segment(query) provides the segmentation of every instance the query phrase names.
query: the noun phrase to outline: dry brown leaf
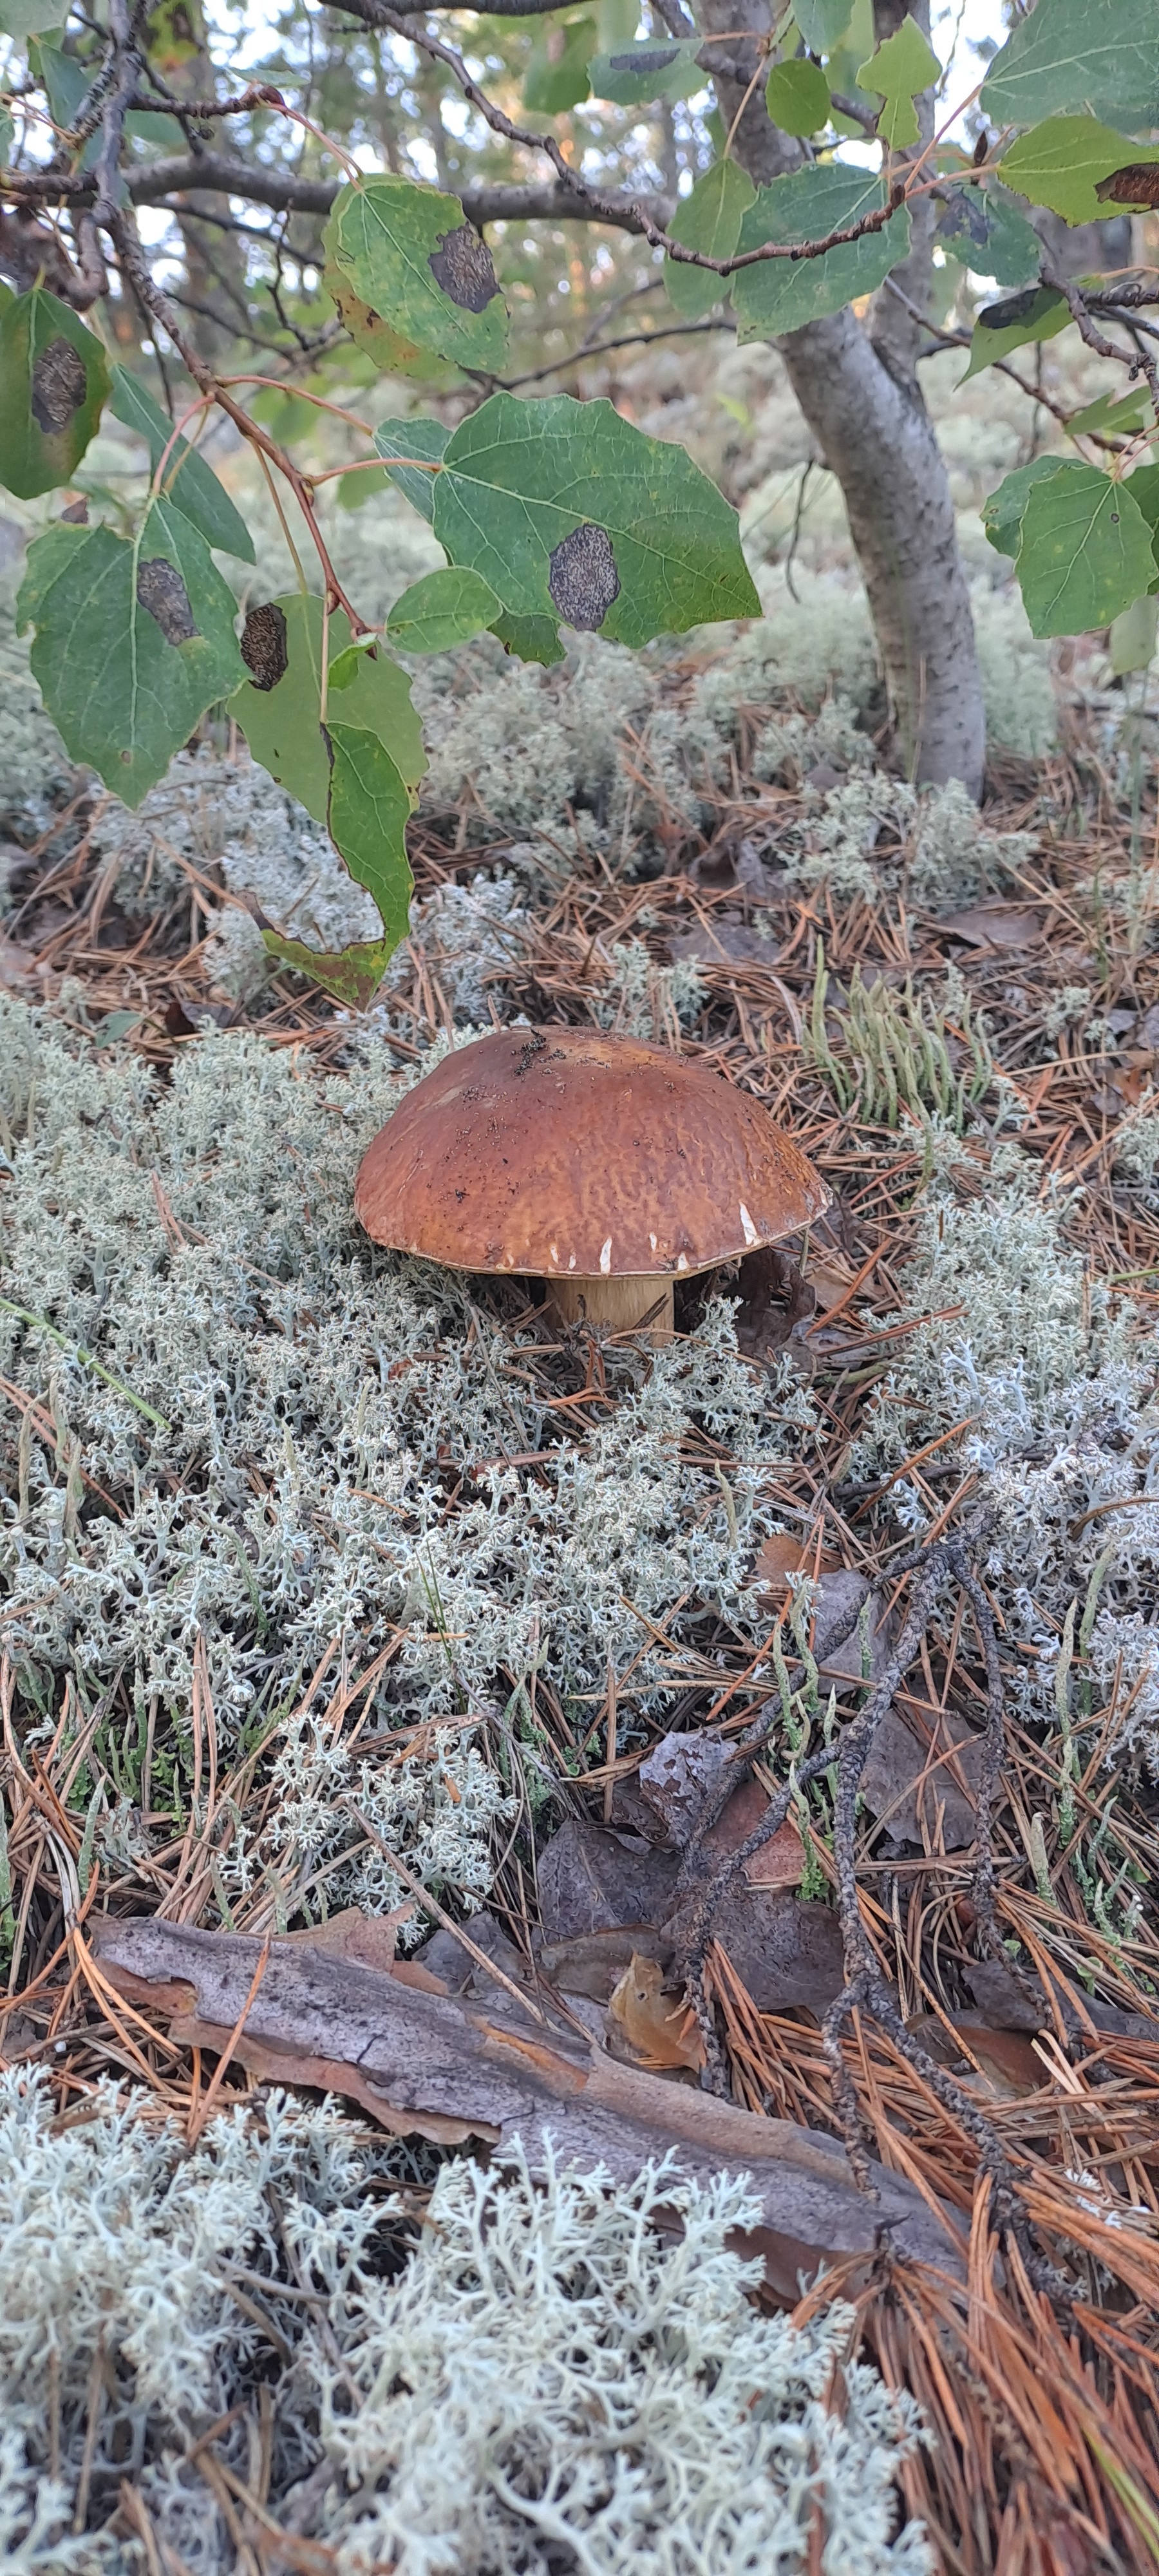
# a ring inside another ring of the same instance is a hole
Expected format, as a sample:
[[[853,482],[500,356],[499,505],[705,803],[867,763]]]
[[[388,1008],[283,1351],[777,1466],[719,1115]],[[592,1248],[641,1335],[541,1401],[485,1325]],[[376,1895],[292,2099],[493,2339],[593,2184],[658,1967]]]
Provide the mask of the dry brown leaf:
[[[755,1560],[754,1575],[765,1588],[766,1603],[771,1608],[779,1608],[789,1597],[789,1577],[794,1574],[813,1573],[817,1560],[814,1546],[807,1547],[790,1532],[778,1532],[770,1535],[763,1542]],[[836,1570],[839,1561],[829,1552],[823,1550],[820,1559],[820,1572]]]
[[[833,1262],[815,1261],[810,1263],[807,1275],[808,1283],[815,1291],[818,1306],[826,1313],[844,1300],[857,1273],[852,1269],[843,1269]]]
[[[654,2070],[677,2067],[699,2069],[705,2062],[705,2047],[692,2009],[682,1993],[677,1997],[664,1992],[664,1971],[658,1962],[633,1952],[629,1965],[615,1987],[609,2001],[610,2015],[645,2065]]]
[[[991,902],[939,918],[938,929],[976,946],[1012,950],[1025,948],[1038,942],[1044,936],[1041,915],[1024,907]]]
[[[542,2170],[549,2153],[630,2181],[648,2161],[675,2149],[680,2171],[703,2184],[722,2171],[749,2174],[762,2214],[742,2249],[762,2254],[774,2293],[794,2303],[800,2274],[847,2253],[867,2277],[883,2238],[895,2252],[957,2270],[949,2235],[905,2177],[874,2165],[875,2201],[858,2190],[844,2153],[829,2136],[752,2114],[695,2089],[617,2062],[569,2029],[545,2029],[513,2006],[494,2012],[446,1996],[417,1992],[391,1975],[276,1939],[234,2051],[235,2061],[267,2080],[321,2084],[349,2095],[387,2128],[432,2136],[480,2137],[503,2162],[520,2142],[534,2170]],[[223,2046],[242,2016],[263,1944],[253,1937],[209,1933],[161,1919],[99,1920],[93,1946],[111,1983],[147,2004],[175,1985],[193,1993],[193,2014],[179,2023],[182,2035],[206,2048]]]

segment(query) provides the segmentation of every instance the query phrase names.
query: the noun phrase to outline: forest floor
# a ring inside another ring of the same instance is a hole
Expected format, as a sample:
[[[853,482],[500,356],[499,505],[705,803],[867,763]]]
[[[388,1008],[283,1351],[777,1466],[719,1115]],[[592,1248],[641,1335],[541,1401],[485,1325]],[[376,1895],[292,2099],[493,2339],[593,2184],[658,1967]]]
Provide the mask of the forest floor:
[[[834,1202],[808,1242],[687,1290],[677,1326],[694,1339],[718,1296],[730,1306],[736,1365],[804,1428],[757,1470],[694,1402],[678,1425],[677,1493],[701,1516],[715,1485],[741,1556],[742,1607],[695,1579],[630,1610],[638,1642],[571,1687],[547,1657],[493,1670],[486,1700],[465,1645],[460,1710],[418,1714],[388,1667],[408,1618],[442,1633],[452,1667],[457,1629],[430,1601],[335,1637],[270,1731],[227,1727],[207,1646],[192,1645],[192,1697],[155,1691],[142,1788],[139,1689],[112,1636],[107,1672],[37,1645],[33,1589],[14,1593],[4,1697],[8,1972],[0,2048],[13,2065],[46,2067],[64,2125],[89,2117],[102,2077],[145,2086],[193,2144],[213,2107],[260,2112],[270,2080],[244,2053],[173,2042],[170,2004],[101,1967],[100,1919],[263,1937],[312,1924],[300,1843],[237,1884],[222,1872],[221,1816],[268,1854],[279,1750],[304,1720],[363,1765],[431,1764],[466,1723],[496,1790],[481,1913],[437,1864],[422,1928],[461,1918],[482,1956],[424,1953],[453,1994],[549,1993],[622,2062],[696,2089],[707,2021],[727,2099],[857,2146],[912,2186],[946,2238],[944,2264],[838,2252],[794,2312],[803,2324],[843,2298],[854,2314],[848,2344],[920,2403],[930,2434],[896,2469],[906,2513],[924,2521],[939,2566],[977,2576],[1154,2566],[1159,2538],[1159,1915],[1155,1899],[1156,1625],[1155,1315],[1159,1301],[1159,813],[1152,766],[1108,694],[1064,710],[1062,747],[1038,758],[996,753],[983,818],[995,866],[957,900],[914,864],[921,815],[886,800],[864,843],[873,865],[827,873],[816,827],[849,775],[783,687],[784,757],[755,776],[751,756],[768,708],[736,706],[729,774],[705,773],[692,816],[628,725],[620,758],[650,819],[646,874],[578,828],[549,876],[530,877],[480,970],[485,1020],[643,1027],[761,1099],[825,1174]],[[6,988],[100,1080],[133,1061],[163,1100],[214,1037],[256,1041],[306,1086],[343,1081],[352,1023],[293,975],[229,991],[212,931],[232,899],[219,870],[176,861],[159,894],[124,892],[83,782],[18,854],[0,957]],[[434,1363],[478,1331],[527,1437],[502,1442],[497,1463],[532,1515],[570,1452],[595,1462],[615,1408],[661,1373],[646,1349],[558,1333],[523,1283],[483,1282],[435,1320]],[[56,1491],[72,1559],[36,1558],[66,1592],[101,1515],[129,1523],[141,1498],[83,1427],[86,1350],[18,1274],[0,1453],[16,1524]],[[367,1029],[388,1070],[404,1076],[462,1027],[447,895],[511,864],[470,790],[411,832],[420,925]],[[703,1881],[696,1939],[664,1937],[689,1807],[656,1785],[658,1745],[686,1802],[681,1742],[744,1748],[740,1808]],[[212,2450],[205,2475],[238,2565],[331,2566],[327,2526],[272,2515],[269,2463]],[[817,1747],[832,1751],[777,1833],[755,1932],[721,1864]],[[437,1523],[447,1544],[495,1491],[451,1413],[430,1432]],[[869,1597],[885,1669],[907,1616],[909,1651],[885,1695],[855,1659],[829,1712],[823,1621]],[[125,2468],[119,2512],[125,2559],[179,2576],[183,2561],[134,2486],[139,2460]],[[206,1241],[159,1166],[146,1173],[173,1272]],[[844,1796],[840,1757],[857,1691],[875,1711],[868,1765]],[[659,691],[678,735],[709,657],[669,661]],[[81,2420],[75,2535],[85,2534],[100,2408]],[[1065,1300],[1069,1361],[1039,1363],[1039,1309]],[[320,2274],[276,2307],[275,2350],[285,2342]],[[261,2425],[278,2415],[278,2370],[263,2379]],[[280,1641],[258,1574],[259,1642]],[[81,2565],[52,2544],[16,2565]],[[429,2169],[411,2179],[413,2218],[432,2187]],[[53,1375],[52,1315],[70,1378]]]

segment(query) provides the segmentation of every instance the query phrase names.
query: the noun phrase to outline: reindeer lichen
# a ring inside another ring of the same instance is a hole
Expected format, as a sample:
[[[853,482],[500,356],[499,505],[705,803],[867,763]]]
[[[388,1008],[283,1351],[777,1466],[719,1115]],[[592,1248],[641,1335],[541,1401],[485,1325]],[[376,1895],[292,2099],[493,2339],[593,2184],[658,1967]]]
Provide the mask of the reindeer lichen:
[[[895,2473],[920,2431],[915,2405],[847,2358],[850,2312],[837,2305],[804,2327],[758,2313],[746,2298],[762,2265],[741,2261],[728,2242],[756,2213],[743,2182],[696,2188],[667,2165],[649,2166],[634,2184],[551,2169],[537,2186],[518,2157],[507,2175],[454,2161],[438,2172],[421,2236],[399,2268],[381,2257],[403,2214],[382,2188],[417,2176],[414,2154],[397,2140],[371,2145],[332,2106],[298,2107],[279,2097],[215,2118],[192,2152],[146,2097],[98,2090],[81,2125],[58,2126],[44,2078],[14,2069],[0,2075],[0,2537],[6,2567],[33,2575],[131,2576],[139,2556],[112,2527],[126,2476],[143,2497],[161,2554],[201,2576],[226,2576],[237,2556],[219,2497],[201,2474],[194,2443],[216,2423],[215,2456],[246,2480],[248,2428],[263,2401],[273,2418],[268,2505],[352,2576],[389,2562],[401,2576],[548,2576],[564,2562],[601,2576],[743,2576],[757,2565],[806,2571],[819,2516],[827,2565],[855,2576],[926,2576],[933,2563],[919,2525],[899,2525]],[[837,2413],[825,2402],[838,2361],[844,2402]]]

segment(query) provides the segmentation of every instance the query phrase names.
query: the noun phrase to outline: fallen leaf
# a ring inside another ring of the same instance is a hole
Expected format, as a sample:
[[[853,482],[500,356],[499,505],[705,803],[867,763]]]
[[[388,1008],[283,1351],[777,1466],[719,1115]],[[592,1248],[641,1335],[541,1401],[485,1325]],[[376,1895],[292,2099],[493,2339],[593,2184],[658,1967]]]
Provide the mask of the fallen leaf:
[[[835,1265],[816,1261],[811,1263],[807,1275],[808,1283],[814,1290],[818,1306],[826,1313],[843,1301],[857,1273],[853,1269],[843,1270]]]
[[[665,1824],[675,1848],[685,1850],[704,1807],[735,1760],[735,1749],[716,1736],[670,1734],[660,1739],[641,1765],[639,1780],[642,1797]],[[754,1831],[769,1806],[768,1794],[755,1779],[742,1780],[701,1846],[702,1874],[709,1874]],[[765,1889],[798,1885],[804,1866],[803,1848],[795,1825],[790,1820],[744,1864],[748,1884]]]
[[[975,2002],[991,2027],[1033,2033],[1054,2024],[1054,2015],[1038,1975],[1024,1967],[1018,1977],[1007,1959],[966,1962],[963,1972]],[[1057,1975],[1052,1983],[1065,2028],[1080,2040],[1089,2026],[1107,2035],[1133,2038],[1159,2044],[1159,2017],[1130,2012],[1084,1994],[1080,1999],[1072,1995],[1065,1982]]]
[[[806,1546],[790,1532],[771,1533],[763,1542],[755,1560],[754,1577],[764,1588],[764,1606],[775,1613],[788,1601],[790,1589],[789,1578],[793,1574],[812,1573],[816,1560],[815,1546]],[[839,1560],[823,1549],[820,1561],[820,1572],[836,1571]]]
[[[571,1818],[555,1834],[540,1857],[537,1874],[542,1928],[546,1940],[553,1941],[633,1924],[659,1925],[670,1909],[679,1869],[677,1856],[657,1850],[639,1838],[595,1826],[585,1819]]]
[[[939,916],[937,927],[942,933],[966,940],[969,944],[1006,950],[1023,949],[1037,943],[1043,936],[1042,918],[1038,913],[1011,905],[995,903],[970,908],[953,914]]]
[[[409,1901],[383,1916],[367,1916],[357,1908],[346,1908],[320,1924],[278,1937],[287,1941],[341,1960],[352,1960],[427,1991],[446,1992],[443,1981],[418,1959],[399,1959],[396,1954],[397,1929],[414,1915],[414,1900]]]
[[[699,922],[689,931],[671,936],[669,940],[670,961],[674,964],[686,962],[716,966],[732,964],[754,964],[774,969],[781,955],[781,945],[740,921],[719,916]]]
[[[29,949],[0,936],[0,985],[9,988],[14,988],[24,981],[33,973],[36,963],[35,953]]]
[[[893,1846],[908,1841],[929,1852],[959,1850],[973,1840],[984,1746],[984,1738],[951,1712],[901,1712],[891,1707],[877,1730],[861,1776],[862,1795]]]
[[[965,2088],[1003,2101],[1022,2100],[1043,2088],[1043,2070],[1029,2036],[1018,2031],[992,2029],[978,2014],[955,2012],[948,2017],[980,2072],[973,2068],[938,2015],[915,2015],[906,2026],[936,2062],[955,2070]]]
[[[520,2140],[533,2170],[544,2171],[549,2158],[607,2169],[614,2181],[634,2179],[646,2163],[674,2149],[677,2170],[706,2185],[720,2172],[749,2175],[762,2214],[738,2251],[763,2254],[769,2287],[790,2305],[799,2297],[798,2276],[845,2254],[862,2258],[866,2278],[884,2240],[893,2252],[960,2272],[947,2231],[904,2176],[871,2164],[876,2200],[858,2191],[845,2154],[829,2136],[746,2112],[701,2091],[617,2062],[570,2031],[546,2028],[515,2008],[491,2011],[411,1988],[376,1970],[277,1940],[233,2051],[235,2062],[268,2080],[340,2091],[394,2132],[487,2141],[498,2161],[507,2161]],[[251,1937],[202,1931],[160,1919],[99,1918],[92,1943],[111,1984],[148,2005],[158,1988],[182,1986],[193,1991],[194,2013],[173,2029],[185,2042],[221,2052],[242,2016],[263,1944]]]
[[[820,2020],[845,1983],[843,1942],[837,1915],[824,1903],[802,1902],[785,1890],[769,1890],[744,1883],[726,1892],[714,1910],[712,1930],[759,2011],[769,2012],[791,2007],[809,2009]],[[673,1917],[669,1929],[679,1952],[692,1898]]]
[[[671,2068],[699,2069],[705,2062],[705,2048],[693,2011],[682,1990],[677,1997],[664,1992],[664,1971],[659,1962],[633,1953],[627,1968],[613,1990],[609,2003],[609,2014],[645,2066],[652,2070]]]
[[[607,2004],[615,1987],[635,1955],[655,1960],[666,1969],[674,1956],[671,1937],[643,1926],[616,1927],[596,1934],[545,1944],[539,1951],[537,1964],[546,1983],[565,1995]]]

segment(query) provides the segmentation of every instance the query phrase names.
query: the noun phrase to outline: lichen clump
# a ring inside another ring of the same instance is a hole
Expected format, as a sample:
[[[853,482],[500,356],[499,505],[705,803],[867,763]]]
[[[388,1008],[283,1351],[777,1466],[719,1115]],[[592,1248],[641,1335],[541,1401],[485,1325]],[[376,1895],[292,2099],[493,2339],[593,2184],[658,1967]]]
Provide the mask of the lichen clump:
[[[926,2576],[932,2562],[919,2525],[898,2526],[895,2471],[919,2431],[916,2407],[846,2356],[851,2315],[839,2305],[803,2328],[756,2313],[746,2297],[761,2269],[730,2251],[729,2237],[757,2214],[742,2183],[699,2189],[668,2167],[649,2167],[633,2185],[553,2170],[538,2187],[519,2160],[508,2176],[456,2161],[439,2172],[417,2246],[388,2187],[416,2174],[411,2152],[395,2141],[369,2146],[331,2105],[307,2110],[273,2095],[255,2115],[218,2116],[192,2152],[145,2098],[98,2092],[81,2123],[57,2125],[44,2079],[9,2069],[0,2082],[0,2556],[23,2576],[126,2576],[142,2562],[115,2523],[124,2479],[142,2496],[157,2546],[196,2576],[223,2576],[236,2562],[220,2484],[205,2477],[195,2443],[217,2423],[207,2456],[249,2485],[262,2420],[270,2426],[268,2511],[277,2523],[323,2544],[341,2576],[391,2564],[400,2576],[549,2576],[564,2563],[607,2576],[744,2576],[756,2566],[804,2571],[818,2526],[831,2576]],[[826,2403],[839,2366],[843,2404]]]

